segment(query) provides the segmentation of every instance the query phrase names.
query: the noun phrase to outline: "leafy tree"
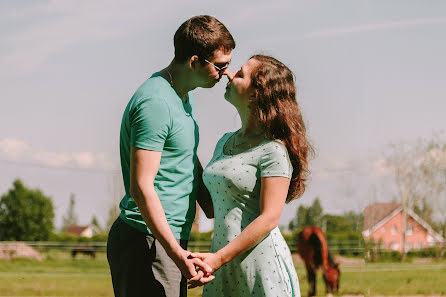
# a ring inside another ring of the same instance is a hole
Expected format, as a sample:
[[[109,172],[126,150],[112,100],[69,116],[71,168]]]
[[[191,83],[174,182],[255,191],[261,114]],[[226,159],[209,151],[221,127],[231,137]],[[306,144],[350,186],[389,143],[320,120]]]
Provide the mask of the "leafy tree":
[[[316,197],[312,204],[309,208],[306,214],[306,218],[305,221],[306,225],[309,225],[321,227],[322,225],[323,214],[323,210],[318,197]]]
[[[326,226],[326,233],[340,232],[344,232],[351,231],[351,227],[352,227],[351,223],[346,217],[337,215],[332,215],[326,214],[328,215],[324,215],[324,219]]]
[[[326,233],[351,232],[361,232],[363,224],[363,215],[354,213],[353,211],[349,211],[344,213],[343,215],[332,215],[328,214],[324,215],[323,221],[325,222],[326,226]]]
[[[109,209],[107,222],[106,223],[106,227],[105,231],[108,232],[116,219],[119,215],[120,211],[119,207],[115,204],[113,204]]]
[[[414,212],[422,218],[430,225],[436,227],[436,222],[433,219],[433,214],[434,210],[431,204],[429,204],[426,198],[427,197],[423,197],[419,203],[415,203],[413,210]]]
[[[72,194],[70,196],[70,203],[67,212],[65,216],[63,216],[63,221],[62,230],[65,231],[66,231],[67,227],[71,225],[77,225],[78,219],[77,220],[77,216],[75,213],[75,196],[76,195]]]
[[[13,183],[13,187],[5,194],[0,197],[0,240],[37,241],[48,240],[53,231],[54,227],[53,221],[54,219],[54,210],[51,198],[44,195],[40,189],[29,189],[17,178]]]
[[[99,223],[96,216],[94,215],[93,215],[90,225],[96,226],[95,227],[99,230],[97,231],[102,232],[102,228]]]
[[[323,220],[323,210],[318,197],[317,196],[310,207],[306,207],[302,205],[299,206],[296,215],[296,217],[291,220],[288,226],[290,230],[295,231],[301,230],[304,226],[317,226],[321,227]]]
[[[392,144],[386,155],[387,166],[392,169],[398,197],[403,209],[403,220],[402,245],[403,251],[402,260],[405,259],[407,215],[407,210],[419,207],[423,210],[423,204],[428,207],[424,209],[429,212],[429,208],[437,209],[444,220],[444,215],[446,208],[446,185],[445,181],[446,177],[446,139],[442,133],[438,133],[433,135],[431,139],[421,139],[416,142],[411,142]]]

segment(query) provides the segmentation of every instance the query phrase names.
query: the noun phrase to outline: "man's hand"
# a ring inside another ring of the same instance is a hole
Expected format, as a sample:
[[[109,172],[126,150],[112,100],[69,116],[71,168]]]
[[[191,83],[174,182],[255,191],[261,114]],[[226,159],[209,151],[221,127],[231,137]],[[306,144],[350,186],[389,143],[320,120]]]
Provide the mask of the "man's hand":
[[[219,255],[215,253],[191,253],[191,256],[195,259],[199,259],[203,261],[205,263],[209,265],[212,270],[212,273],[219,269],[223,264],[223,261]],[[196,276],[190,279],[188,283],[189,285],[188,289],[189,288],[193,288],[198,286],[202,286],[207,283],[211,281],[216,277],[212,275],[207,275],[201,270],[199,270]]]
[[[197,268],[203,273],[203,275],[209,276],[213,272],[211,266],[205,263],[199,258],[194,258],[191,256],[191,252],[187,251],[183,249],[179,249],[171,258],[180,270],[183,275],[188,279],[192,279],[198,275]]]
[[[188,281],[188,289],[194,288],[200,286],[202,286],[208,283],[214,279],[215,277],[214,275],[210,274],[206,276],[202,270],[198,270],[197,275],[192,278]]]

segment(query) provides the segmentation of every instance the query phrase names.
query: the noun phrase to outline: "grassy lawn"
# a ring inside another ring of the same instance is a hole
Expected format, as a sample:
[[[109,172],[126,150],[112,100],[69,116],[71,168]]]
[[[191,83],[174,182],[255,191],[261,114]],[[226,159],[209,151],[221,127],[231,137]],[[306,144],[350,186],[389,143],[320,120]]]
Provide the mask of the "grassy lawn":
[[[85,256],[72,260],[67,253],[51,253],[45,261],[41,262],[26,260],[0,261],[0,296],[80,296],[84,297],[91,296],[113,296],[112,287],[107,262],[104,254],[98,254],[97,258],[93,260]],[[376,295],[446,295],[445,277],[446,273],[446,261],[426,264],[396,263],[389,263],[346,265],[341,265],[341,295],[347,294]],[[308,288],[306,281],[304,268],[300,264],[297,268],[300,281],[302,296],[306,296]],[[321,275],[318,275],[318,295],[324,295],[324,287]],[[201,296],[201,288],[189,290],[189,297],[196,297]]]

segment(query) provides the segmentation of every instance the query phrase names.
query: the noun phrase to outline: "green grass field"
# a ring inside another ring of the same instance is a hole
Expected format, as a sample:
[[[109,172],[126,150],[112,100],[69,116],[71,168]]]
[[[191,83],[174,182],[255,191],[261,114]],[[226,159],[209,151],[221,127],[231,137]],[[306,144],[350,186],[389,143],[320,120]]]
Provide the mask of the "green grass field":
[[[99,254],[95,260],[85,257],[72,260],[67,253],[56,253],[52,252],[44,262],[26,260],[0,261],[0,296],[80,296],[84,297],[91,296],[113,296],[107,261],[104,254]],[[340,295],[363,295],[367,296],[380,295],[446,295],[446,261],[423,264],[399,263],[386,263],[346,265],[341,265],[341,273]],[[298,265],[297,270],[300,280],[302,296],[307,296],[307,285],[303,266]],[[324,295],[324,287],[322,278],[319,274],[317,291],[320,296]],[[201,288],[189,290],[189,297],[201,296]]]

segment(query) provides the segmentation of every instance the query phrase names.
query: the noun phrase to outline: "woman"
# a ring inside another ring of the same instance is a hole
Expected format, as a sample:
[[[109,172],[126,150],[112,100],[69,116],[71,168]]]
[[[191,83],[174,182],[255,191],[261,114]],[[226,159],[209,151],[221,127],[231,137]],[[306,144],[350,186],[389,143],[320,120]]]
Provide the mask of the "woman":
[[[269,56],[255,55],[236,72],[227,74],[229,79],[225,94],[225,99],[235,106],[241,118],[242,126],[237,132],[225,134],[218,142],[212,159],[204,170],[203,179],[212,197],[215,215],[214,232],[210,253],[194,253],[194,257],[201,258],[213,268],[215,279],[204,287],[203,296],[300,296],[299,284],[289,249],[277,226],[284,204],[302,195],[305,189],[305,183],[308,172],[308,156],[313,150],[306,137],[306,133],[300,110],[296,100],[296,92],[292,73],[284,64]],[[194,287],[200,283],[192,281],[190,285]]]

